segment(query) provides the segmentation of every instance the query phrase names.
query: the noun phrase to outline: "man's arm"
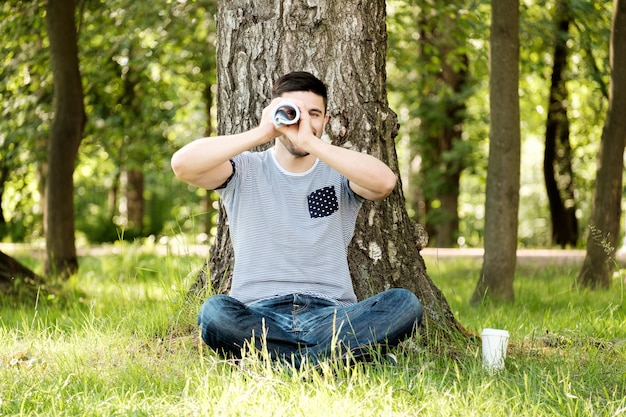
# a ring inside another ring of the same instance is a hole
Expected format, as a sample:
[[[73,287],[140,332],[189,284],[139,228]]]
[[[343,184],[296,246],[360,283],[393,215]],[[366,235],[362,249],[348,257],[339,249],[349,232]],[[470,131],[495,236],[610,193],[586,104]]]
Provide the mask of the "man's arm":
[[[301,108],[301,120],[299,124],[285,127],[278,129],[282,133],[288,136],[290,140],[312,155],[318,158],[346,177],[350,182],[351,189],[357,194],[366,199],[375,201],[384,199],[394,190],[397,180],[395,174],[387,165],[373,156],[333,145],[321,140],[314,135],[311,126],[311,120],[306,107],[302,102],[295,101]]]
[[[266,114],[271,105],[264,110],[261,124],[257,127],[245,132],[238,134],[214,137],[209,137],[198,139],[186,145],[173,154],[171,161],[171,167],[177,177],[188,183],[204,189],[214,189],[224,183],[232,173],[232,167],[229,160],[233,157],[243,152],[270,141],[275,138],[278,133],[270,122]]]
[[[384,163],[371,155],[332,145],[322,141],[312,142],[310,153],[315,155],[320,159],[346,177],[350,182],[350,188],[357,194],[365,199],[375,201],[384,199],[392,192],[395,187],[397,179],[393,171]]]

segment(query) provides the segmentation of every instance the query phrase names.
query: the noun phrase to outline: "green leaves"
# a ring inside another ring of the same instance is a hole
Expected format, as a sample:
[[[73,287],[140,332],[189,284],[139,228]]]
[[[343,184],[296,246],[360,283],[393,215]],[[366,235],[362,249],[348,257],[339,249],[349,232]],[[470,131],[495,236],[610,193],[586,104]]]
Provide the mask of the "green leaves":
[[[445,183],[445,174],[456,169],[462,169],[463,184],[460,190],[460,228],[473,236],[481,235],[482,226],[472,213],[479,213],[483,204],[489,116],[488,90],[489,70],[488,63],[490,2],[478,0],[452,3],[434,0],[414,0],[402,2],[390,0],[388,4],[388,18],[389,48],[387,61],[389,102],[399,115],[398,153],[404,158],[410,181],[404,186],[413,212],[424,214],[411,199],[414,194],[424,194],[422,198],[439,200],[438,191]],[[606,111],[606,94],[609,77],[608,48],[612,4],[605,1],[572,0],[573,24],[567,44],[570,49],[568,89],[570,93],[571,142],[574,159],[575,182],[580,193],[581,211],[579,219],[587,219],[589,213],[597,150]],[[544,245],[549,239],[541,231],[549,221],[541,163],[543,157],[542,140],[544,134],[554,35],[555,1],[544,2],[526,1],[521,3],[520,38],[520,102],[523,149],[522,162],[522,192],[534,198],[522,200],[520,211],[520,236],[524,236],[524,245]],[[446,129],[461,129],[462,140],[455,142],[453,147],[438,153],[433,137],[440,136]],[[466,74],[467,81],[461,90],[451,89],[448,74]],[[481,240],[464,239],[471,245],[481,245]],[[463,123],[454,123],[455,117],[462,117]],[[419,161],[419,172],[412,172]],[[418,221],[428,221],[428,217],[420,217]],[[534,202],[526,207],[525,200]]]
[[[171,183],[172,177],[168,164],[169,157],[179,145],[204,134],[209,124],[205,92],[215,83],[215,35],[213,16],[215,5],[213,1],[179,1],[160,4],[145,1],[117,0],[84,0],[77,9],[79,29],[79,52],[87,115],[86,133],[79,152],[79,164],[87,168],[76,170],[75,184],[80,193],[76,194],[78,226],[87,217],[93,219],[93,204],[99,205],[104,223],[109,216],[106,195],[117,187],[116,180],[119,170],[139,167],[144,170],[149,183]],[[9,0],[0,5],[0,139],[0,168],[9,172],[2,200],[5,216],[10,223],[34,234],[41,231],[38,184],[45,176],[37,177],[45,161],[52,95],[52,84],[45,26],[45,1],[22,2]],[[148,191],[145,196],[158,200],[170,200],[172,190],[157,189]]]

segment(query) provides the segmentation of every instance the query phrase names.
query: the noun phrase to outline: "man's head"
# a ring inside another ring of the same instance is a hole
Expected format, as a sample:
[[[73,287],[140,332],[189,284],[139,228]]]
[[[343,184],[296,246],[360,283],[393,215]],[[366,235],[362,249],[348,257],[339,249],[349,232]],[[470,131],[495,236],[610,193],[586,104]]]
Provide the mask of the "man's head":
[[[284,93],[291,92],[311,92],[322,97],[324,101],[324,112],[326,111],[327,101],[327,89],[324,83],[312,74],[302,71],[297,72],[292,72],[284,75],[275,82],[272,91],[272,98],[281,97]]]

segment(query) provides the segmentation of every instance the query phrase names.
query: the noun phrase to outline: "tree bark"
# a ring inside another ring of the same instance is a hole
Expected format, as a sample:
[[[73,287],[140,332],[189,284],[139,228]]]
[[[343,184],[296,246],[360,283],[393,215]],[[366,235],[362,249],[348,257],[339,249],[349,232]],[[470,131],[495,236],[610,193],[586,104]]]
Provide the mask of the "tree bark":
[[[202,230],[208,237],[211,233],[211,230],[215,227],[216,211],[214,203],[218,200],[218,196],[213,192],[208,189],[202,198],[201,204],[204,213],[202,223]],[[205,130],[205,136],[209,137],[215,134],[215,129],[213,125],[212,110],[214,103],[213,85],[208,77],[207,78],[203,91],[203,96],[206,109],[206,117],[207,122]],[[205,70],[215,72],[215,66],[213,61],[203,66]]]
[[[75,18],[76,9],[74,0],[48,0],[46,19],[49,37],[52,71],[54,84],[53,89],[53,109],[54,115],[48,143],[48,168],[46,186],[46,205],[44,216],[47,255],[45,269],[47,274],[57,274],[61,276],[67,276],[77,271],[78,265],[75,243],[73,184],[73,175],[76,157],[81,140],[85,121],[85,114],[83,100],[83,89],[80,76]]]
[[[144,229],[143,225],[145,209],[144,188],[144,173],[139,169],[133,168],[126,171],[126,201],[127,231],[131,233],[129,237],[137,237],[142,235]]]
[[[552,242],[564,248],[568,245],[575,247],[578,240],[578,222],[576,216],[576,205],[571,158],[571,149],[569,139],[569,121],[567,111],[569,98],[564,76],[567,66],[567,43],[571,14],[569,8],[569,0],[558,0],[555,15],[556,22],[554,58],[547,119],[546,123],[544,165],[544,176],[550,209],[552,226]]]
[[[278,1],[252,2],[221,0],[218,5],[218,134],[236,133],[256,126],[263,108],[270,100],[271,85],[278,77],[289,71],[309,70],[328,84],[330,121],[326,133],[334,144],[369,153],[386,162],[395,172],[399,172],[394,140],[397,130],[397,117],[387,106],[385,80],[386,30],[385,25],[385,2],[381,0],[370,2],[366,10],[358,0],[348,0],[340,2],[321,1],[305,4]],[[357,297],[361,299],[389,287],[404,287],[414,291],[423,303],[429,334],[457,336],[461,327],[455,319],[445,298],[429,278],[419,250],[426,239],[422,230],[408,219],[400,183],[384,202],[371,202],[364,204],[357,222],[355,234],[349,248],[349,263]],[[216,240],[211,250],[210,268],[211,272],[210,284],[206,274],[200,274],[192,290],[199,293],[210,285],[215,293],[228,291],[230,284],[233,256],[225,215],[221,209]]]
[[[3,238],[6,231],[6,226],[7,224],[2,205],[4,195],[5,185],[8,179],[9,169],[8,165],[4,165],[0,167],[0,239]]]
[[[490,138],[486,192],[485,215],[484,259],[480,277],[470,301],[473,305],[480,302],[485,298],[497,300],[512,301],[514,297],[513,283],[516,264],[517,234],[519,202],[521,142],[519,100],[518,92],[519,72],[519,0],[500,0],[492,2],[492,13],[490,43],[490,115]]]
[[[606,288],[610,287],[615,264],[615,256],[620,224],[622,194],[623,190],[624,152],[626,144],[626,91],[626,0],[614,0],[611,40],[610,44],[611,78],[609,89],[609,105],[601,140],[590,224],[590,231],[587,241],[587,250],[583,265],[577,279],[579,285],[590,288]]]

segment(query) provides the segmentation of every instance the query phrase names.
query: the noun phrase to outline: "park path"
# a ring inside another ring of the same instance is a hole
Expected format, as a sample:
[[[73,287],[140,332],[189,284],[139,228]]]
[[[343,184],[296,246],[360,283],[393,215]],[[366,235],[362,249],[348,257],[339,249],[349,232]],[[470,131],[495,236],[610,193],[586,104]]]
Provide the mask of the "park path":
[[[517,249],[518,264],[525,265],[581,265],[585,256],[585,250],[565,249]],[[187,255],[191,254],[206,257],[209,251],[209,246],[205,244],[199,245],[182,244],[174,238],[165,243],[153,243],[140,246],[140,250],[150,253],[155,253],[163,256],[168,255]],[[484,252],[483,248],[423,248],[421,254],[427,260],[442,260],[454,258],[470,258],[481,262]],[[45,248],[42,244],[0,243],[0,251],[12,256],[29,255],[39,259],[43,259]],[[112,244],[101,245],[77,248],[79,256],[93,256],[119,253],[129,250],[129,246]],[[626,267],[626,248],[621,248],[616,255],[616,259],[622,267]]]
[[[585,251],[580,249],[517,249],[517,263],[522,264],[553,265],[577,265],[581,264],[585,258]],[[421,251],[423,257],[431,259],[466,258],[482,260],[484,252],[484,248],[426,248]],[[626,256],[621,256],[625,259],[620,258],[620,262],[623,266],[626,260]]]
[[[517,249],[517,260],[518,264],[527,265],[581,265],[585,257],[586,251],[577,249]],[[484,253],[484,248],[426,248],[421,251],[422,256],[430,259],[434,258],[442,260],[448,258],[474,258],[481,261]],[[616,255],[616,259],[622,267],[626,267],[626,248],[621,248]]]

